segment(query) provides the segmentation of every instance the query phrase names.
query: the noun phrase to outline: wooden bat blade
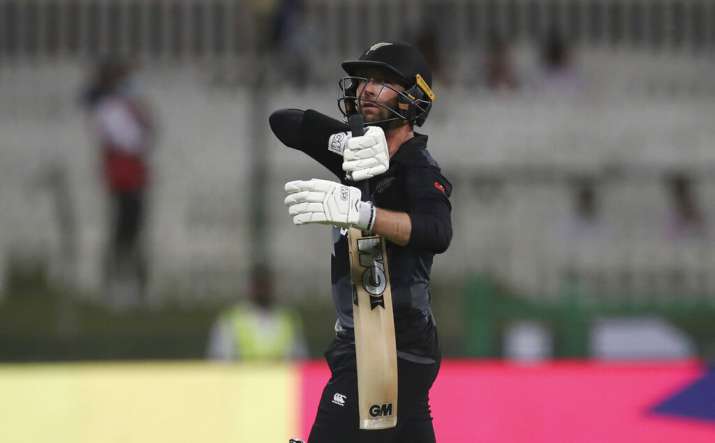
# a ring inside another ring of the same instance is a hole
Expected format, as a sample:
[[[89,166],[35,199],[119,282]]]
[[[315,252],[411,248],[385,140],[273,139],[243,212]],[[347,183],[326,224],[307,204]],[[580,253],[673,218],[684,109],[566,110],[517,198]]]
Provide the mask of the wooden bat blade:
[[[397,359],[393,310],[388,265],[386,258],[385,240],[378,236],[363,236],[361,231],[353,228],[349,233],[350,262],[353,285],[353,313],[358,381],[358,394],[360,429],[373,430],[395,427],[397,423]]]

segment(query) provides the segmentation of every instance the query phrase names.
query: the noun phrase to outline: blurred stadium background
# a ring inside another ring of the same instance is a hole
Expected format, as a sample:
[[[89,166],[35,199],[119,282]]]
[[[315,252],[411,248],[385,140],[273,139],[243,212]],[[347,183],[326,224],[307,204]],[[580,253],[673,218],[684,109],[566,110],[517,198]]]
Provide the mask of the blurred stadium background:
[[[0,362],[0,440],[9,442],[118,441],[287,441],[290,434],[304,434],[326,368],[309,360],[266,366],[245,363],[223,366],[204,363],[211,326],[223,308],[246,297],[251,270],[262,264],[273,269],[276,298],[301,316],[311,359],[319,359],[330,338],[334,320],[329,293],[329,234],[322,228],[294,228],[283,205],[283,185],[288,179],[328,176],[307,158],[283,148],[267,127],[269,112],[284,107],[314,108],[335,116],[339,61],[358,56],[372,41],[403,39],[421,46],[435,69],[437,102],[423,131],[430,135],[431,150],[454,185],[454,243],[435,263],[433,300],[447,362],[436,388],[434,412],[439,441],[690,442],[715,441],[715,376],[706,367],[715,355],[715,254],[711,245],[715,216],[715,58],[715,3],[704,0],[243,0],[0,0]],[[106,243],[107,207],[98,167],[99,155],[78,100],[95,60],[112,54],[138,61],[137,83],[157,113],[160,137],[152,162],[154,172],[146,239],[149,258],[149,289],[141,305],[119,310],[104,302],[101,264]],[[558,66],[546,66],[544,40],[560,35]],[[485,426],[467,426],[482,417]]]

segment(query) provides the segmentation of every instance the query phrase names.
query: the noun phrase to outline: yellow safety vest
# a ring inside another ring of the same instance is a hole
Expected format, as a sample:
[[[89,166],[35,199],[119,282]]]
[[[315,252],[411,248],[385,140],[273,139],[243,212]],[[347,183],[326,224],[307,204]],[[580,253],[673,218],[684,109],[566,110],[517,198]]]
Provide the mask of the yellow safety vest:
[[[265,328],[265,323],[261,323],[261,317],[254,309],[243,307],[235,307],[225,315],[232,329],[235,349],[233,353],[243,360],[274,360],[290,358],[294,345],[299,324],[291,313],[283,309],[278,309],[272,314],[273,320],[270,328]]]

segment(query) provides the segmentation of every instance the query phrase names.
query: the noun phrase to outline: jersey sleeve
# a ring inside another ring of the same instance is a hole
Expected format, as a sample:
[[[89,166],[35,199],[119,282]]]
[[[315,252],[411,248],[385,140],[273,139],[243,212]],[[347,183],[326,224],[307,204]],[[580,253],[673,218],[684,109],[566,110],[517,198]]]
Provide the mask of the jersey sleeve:
[[[312,158],[342,180],[344,174],[342,170],[343,157],[329,149],[329,142],[331,135],[349,130],[346,124],[340,121],[313,110],[285,109],[274,112],[270,118],[270,124],[273,131],[276,135],[286,146],[303,152]]]
[[[331,135],[348,130],[345,124],[339,121],[326,116],[316,111],[311,110],[307,110],[304,115],[301,128],[302,146],[301,150],[325,167],[339,178],[342,179],[344,175],[342,168],[343,156],[329,150],[329,140]]]
[[[441,173],[437,167],[429,167],[412,168],[406,175],[406,185],[409,207],[408,214],[411,220],[412,226],[411,234],[408,246],[413,248],[428,250],[435,253],[442,253],[448,248],[452,237],[451,212],[451,204],[449,200],[452,190],[452,185]]]

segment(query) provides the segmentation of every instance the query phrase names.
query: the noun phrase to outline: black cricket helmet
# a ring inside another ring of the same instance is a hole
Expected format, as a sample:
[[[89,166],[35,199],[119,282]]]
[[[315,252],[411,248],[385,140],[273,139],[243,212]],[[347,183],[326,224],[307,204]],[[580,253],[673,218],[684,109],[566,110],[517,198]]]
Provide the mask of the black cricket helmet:
[[[348,76],[339,80],[339,89],[338,106],[343,115],[347,116],[356,112],[361,98],[357,96],[358,82],[370,80],[366,77],[366,72],[377,70],[394,79],[405,88],[404,92],[395,90],[398,98],[397,108],[390,107],[379,103],[374,104],[388,110],[392,117],[388,119],[371,123],[377,125],[385,125],[394,121],[403,120],[420,127],[425,121],[436,97],[431,88],[432,82],[432,76],[431,71],[422,53],[412,45],[402,42],[380,42],[374,44],[357,60],[343,62],[342,66]],[[388,84],[383,86],[392,89]]]

